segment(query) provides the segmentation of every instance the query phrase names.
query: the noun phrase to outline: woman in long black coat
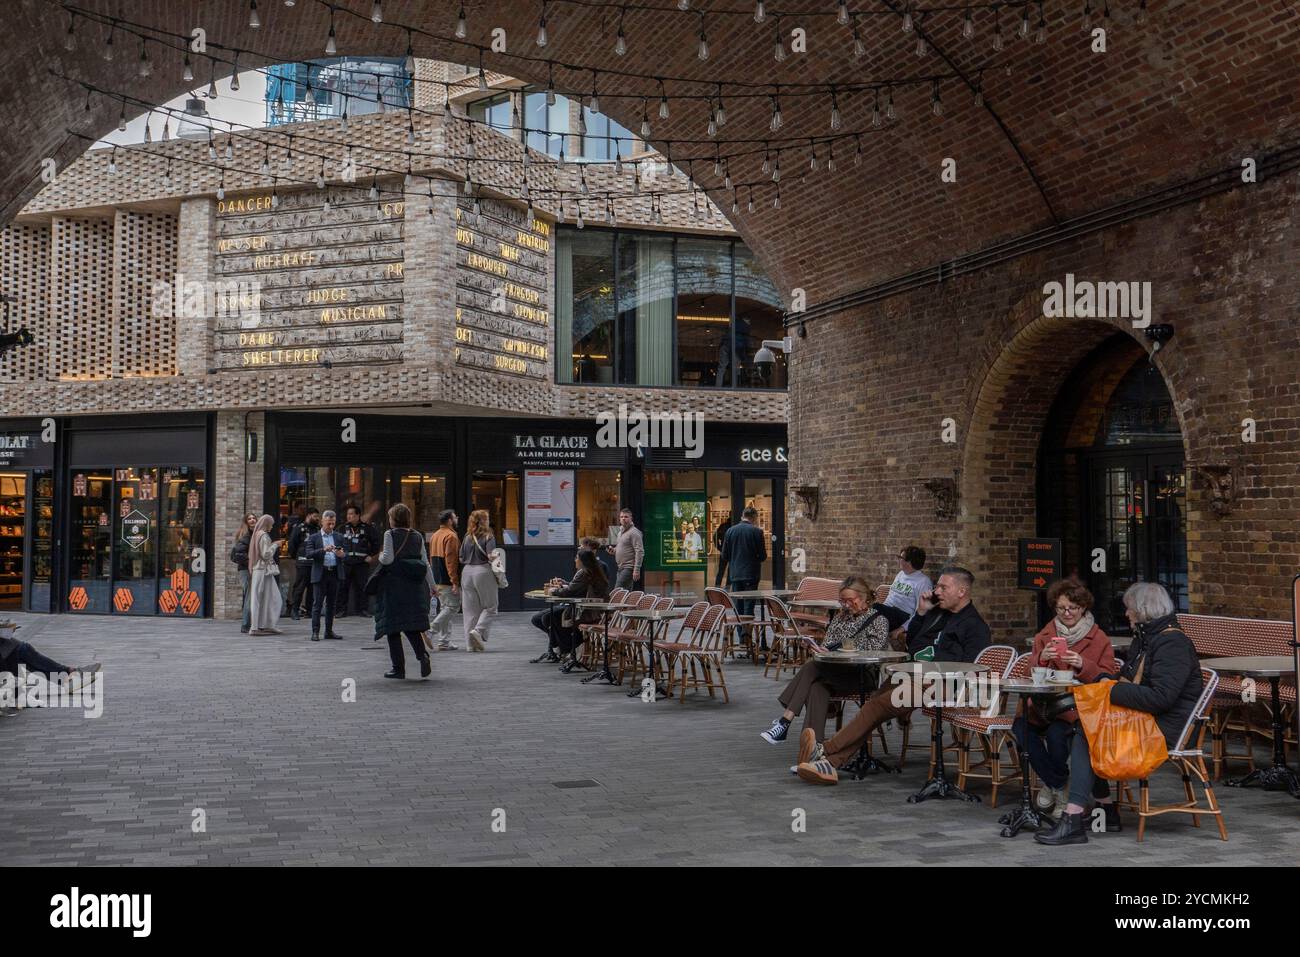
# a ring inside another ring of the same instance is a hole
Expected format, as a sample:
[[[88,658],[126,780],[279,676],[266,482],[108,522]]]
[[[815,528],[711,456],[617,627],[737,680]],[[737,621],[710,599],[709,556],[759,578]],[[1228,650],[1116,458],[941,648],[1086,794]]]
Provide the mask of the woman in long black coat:
[[[379,556],[380,567],[376,572],[375,640],[386,636],[393,670],[385,674],[386,678],[405,679],[405,660],[401,642],[402,632],[406,636],[420,662],[422,679],[431,674],[431,662],[421,634],[430,628],[428,612],[432,587],[432,573],[425,551],[423,534],[411,528],[411,512],[405,504],[399,503],[390,508],[388,513],[390,528],[384,533],[382,550]]]

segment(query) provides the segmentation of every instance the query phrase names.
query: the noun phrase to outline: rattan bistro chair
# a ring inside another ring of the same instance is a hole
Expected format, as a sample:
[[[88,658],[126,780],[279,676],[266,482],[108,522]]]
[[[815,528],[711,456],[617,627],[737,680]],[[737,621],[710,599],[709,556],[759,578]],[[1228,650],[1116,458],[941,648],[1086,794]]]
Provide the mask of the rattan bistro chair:
[[[974,663],[988,665],[990,674],[997,674],[1000,679],[1004,679],[1016,658],[1016,649],[1008,645],[990,645],[979,652]],[[961,716],[980,716],[981,709],[970,707],[944,707],[943,712],[944,723],[951,724]],[[953,752],[960,767],[963,760],[963,745],[961,735],[954,733],[949,744],[944,745],[945,752]],[[930,734],[930,774],[933,774],[936,757],[933,750],[933,733]],[[933,722],[935,710],[929,707],[922,707],[922,713]],[[905,726],[903,748],[905,754],[911,729]]]
[[[752,661],[757,662],[758,646],[755,635],[767,623],[758,621],[754,615],[741,615],[729,593],[722,588],[710,586],[704,589],[705,598],[710,604],[723,607],[723,648],[725,654],[733,656],[747,644],[749,655]],[[743,641],[735,640],[739,634]]]
[[[768,658],[764,668],[764,677],[775,666],[775,680],[780,680],[783,670],[788,669],[796,670],[807,658],[808,651],[815,646],[815,638],[804,633],[802,623],[792,614],[788,606],[780,598],[768,597],[762,600],[766,609],[771,635]]]
[[[616,684],[622,684],[629,663],[630,641],[645,631],[646,620],[630,619],[620,614],[613,619],[609,632],[610,651],[612,657],[616,655],[618,668]],[[656,596],[641,594],[632,607],[636,610],[648,610],[655,606]],[[635,592],[628,595],[624,600],[630,604]]]
[[[996,807],[998,789],[1020,778],[1019,754],[1012,730],[1016,713],[1006,713],[1006,693],[1000,692],[994,715],[960,713],[951,723],[959,739],[959,766],[957,786],[965,791],[967,779],[989,780],[991,787],[990,806]],[[1015,658],[1003,678],[1029,678],[1033,667],[1032,652]],[[983,752],[983,759],[976,764],[971,763],[971,746],[978,742]],[[1012,763],[1006,774],[1002,773],[1001,750],[1005,745]]]
[[[665,653],[666,664],[665,672],[668,676],[668,695],[672,696],[674,679],[680,684],[679,701],[684,703],[688,685],[698,689],[703,684],[712,699],[717,688],[722,691],[725,704],[730,702],[723,669],[724,650],[722,644],[723,618],[725,609],[721,606],[708,606],[689,637],[689,641],[673,643],[656,642],[656,648]],[[675,678],[675,671],[680,668],[680,678]]]
[[[1142,842],[1148,818],[1168,813],[1183,813],[1192,815],[1193,826],[1200,827],[1200,815],[1213,815],[1222,841],[1227,841],[1228,837],[1223,815],[1213,790],[1211,777],[1205,763],[1203,745],[1212,702],[1219,685],[1219,675],[1212,669],[1202,667],[1201,671],[1203,683],[1202,693],[1181,732],[1174,748],[1170,749],[1167,763],[1174,766],[1180,772],[1184,790],[1184,801],[1152,807],[1150,800],[1148,779],[1139,780],[1139,800],[1134,803],[1128,782],[1118,782],[1118,804],[1137,811],[1138,816],[1137,841]],[[1196,778],[1204,790],[1207,806],[1202,806],[1193,789],[1192,777]]]

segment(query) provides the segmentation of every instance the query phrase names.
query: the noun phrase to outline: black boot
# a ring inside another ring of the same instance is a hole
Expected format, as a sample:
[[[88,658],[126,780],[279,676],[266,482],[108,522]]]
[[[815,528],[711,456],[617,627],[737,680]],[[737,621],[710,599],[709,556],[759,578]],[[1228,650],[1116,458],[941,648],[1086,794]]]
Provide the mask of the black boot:
[[[395,679],[405,679],[405,673],[394,670],[384,674],[384,678]]]
[[[309,640],[316,642],[322,640],[317,632],[313,632]]]
[[[1059,819],[1051,829],[1038,831],[1034,836],[1035,841],[1041,844],[1052,846],[1087,843],[1086,815],[1082,812],[1077,814],[1063,813]]]
[[[300,612],[298,608],[293,608],[291,611],[291,619],[295,621],[300,620]]]
[[[420,671],[422,679],[431,676],[431,660],[428,654],[420,658]]]
[[[1105,817],[1105,830],[1108,834],[1122,831],[1122,822],[1118,806],[1114,802],[1099,805],[1103,808]]]

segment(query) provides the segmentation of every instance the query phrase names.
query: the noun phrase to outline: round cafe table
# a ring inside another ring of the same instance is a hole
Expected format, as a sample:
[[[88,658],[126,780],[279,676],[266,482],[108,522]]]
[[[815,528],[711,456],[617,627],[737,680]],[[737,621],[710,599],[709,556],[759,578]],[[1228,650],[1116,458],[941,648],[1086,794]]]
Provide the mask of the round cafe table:
[[[574,597],[550,594],[543,589],[534,589],[524,593],[522,597],[529,600],[542,601],[554,606],[567,604],[576,606],[588,601],[585,597],[578,596]],[[530,659],[530,663],[537,663],[549,660],[553,662],[559,659],[550,654],[549,647],[546,652],[534,659]]]
[[[1266,679],[1270,682],[1273,740],[1273,764],[1267,768],[1258,768],[1243,777],[1226,781],[1229,787],[1261,786],[1265,790],[1286,790],[1294,797],[1300,797],[1300,782],[1285,762],[1284,739],[1286,728],[1282,721],[1282,710],[1280,698],[1280,678],[1297,674],[1295,660],[1291,655],[1225,657],[1202,660],[1199,664],[1222,674],[1233,674],[1254,679]]]
[[[1022,782],[1020,806],[998,818],[1003,826],[1000,833],[1003,838],[1015,837],[1025,827],[1036,830],[1045,823],[1045,816],[1034,807],[1031,799],[1029,753],[1027,747],[1018,746]],[[1071,689],[1081,684],[1076,680],[1065,682],[1052,681],[1038,682],[1028,678],[1011,678],[1003,680],[1000,686],[1002,691],[1023,696],[1038,695],[1059,696],[1069,694]]]
[[[873,650],[842,649],[815,653],[812,658],[820,664],[854,667],[858,669],[859,680],[858,703],[861,708],[867,699],[868,670],[871,666],[905,660],[907,656],[905,652],[889,650]],[[869,773],[878,771],[897,772],[898,768],[875,759],[870,753],[870,734],[861,746],[858,756],[844,769],[858,780],[862,779]]]
[[[668,695],[658,683],[655,664],[654,643],[656,639],[656,629],[662,624],[665,632],[670,621],[686,617],[688,613],[687,609],[675,608],[662,610],[650,609],[624,611],[624,617],[633,620],[640,620],[648,622],[649,632],[649,678],[654,690],[650,700],[658,700]],[[634,688],[629,692],[628,697],[637,697],[642,695],[641,689]]]
[[[979,802],[980,798],[964,791],[946,778],[944,758],[942,714],[944,702],[940,696],[935,698],[932,737],[932,743],[935,753],[935,773],[918,792],[908,797],[908,803],[918,803],[930,798],[959,798],[968,802]],[[966,662],[914,661],[905,663],[885,665],[885,670],[894,675],[910,675],[919,687],[927,676],[936,681],[951,678],[961,678],[967,680],[976,675],[990,671],[987,665]],[[915,706],[921,706],[919,701]]]

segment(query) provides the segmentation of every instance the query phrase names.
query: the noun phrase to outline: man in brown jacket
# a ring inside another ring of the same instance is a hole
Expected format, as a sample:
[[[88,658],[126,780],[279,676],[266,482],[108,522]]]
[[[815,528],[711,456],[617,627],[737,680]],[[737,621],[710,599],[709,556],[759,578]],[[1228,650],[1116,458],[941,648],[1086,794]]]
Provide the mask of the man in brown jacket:
[[[459,650],[450,640],[451,620],[461,609],[459,555],[460,541],[456,529],[458,518],[454,510],[448,509],[439,514],[439,528],[431,534],[429,542],[429,554],[437,598],[440,608],[431,621],[430,630],[437,639],[437,651]]]

